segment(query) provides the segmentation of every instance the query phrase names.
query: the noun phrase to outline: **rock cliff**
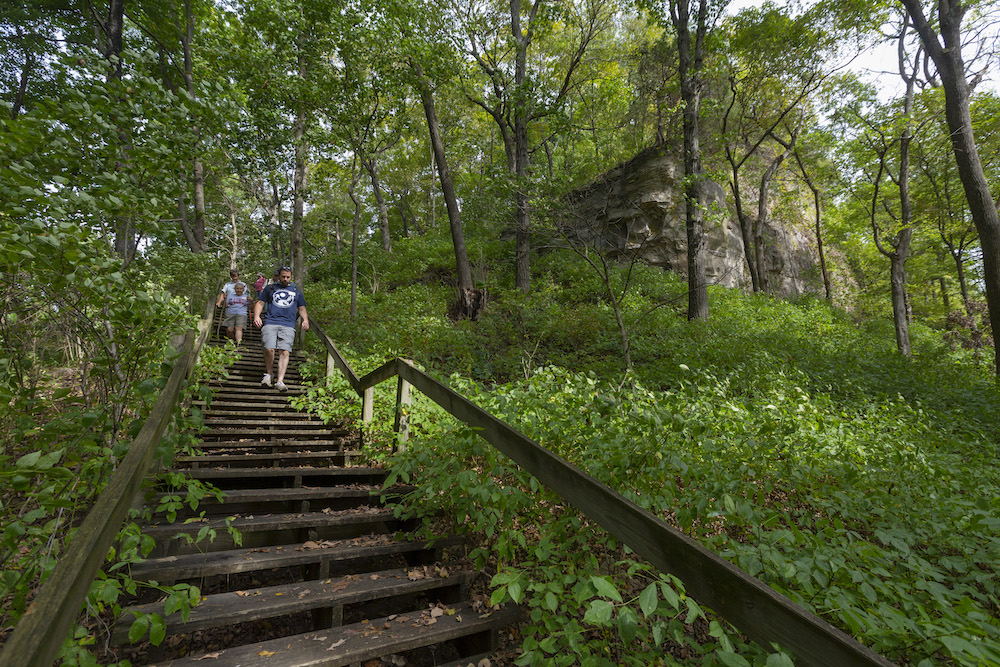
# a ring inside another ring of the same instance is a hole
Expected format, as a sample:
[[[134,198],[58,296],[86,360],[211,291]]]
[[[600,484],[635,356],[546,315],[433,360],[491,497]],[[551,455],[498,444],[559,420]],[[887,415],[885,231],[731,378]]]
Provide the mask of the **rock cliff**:
[[[613,169],[592,184],[573,193],[573,236],[591,243],[598,242],[614,254],[637,253],[647,262],[686,275],[687,267],[682,165],[675,155],[657,147],[644,151],[628,162]],[[823,291],[815,239],[810,228],[813,212],[794,202],[771,212],[771,220],[764,230],[765,246],[765,267],[771,294],[787,297]],[[726,198],[727,191],[717,183],[706,181],[704,186],[706,249],[706,276],[710,284],[749,288],[751,282],[738,220]]]

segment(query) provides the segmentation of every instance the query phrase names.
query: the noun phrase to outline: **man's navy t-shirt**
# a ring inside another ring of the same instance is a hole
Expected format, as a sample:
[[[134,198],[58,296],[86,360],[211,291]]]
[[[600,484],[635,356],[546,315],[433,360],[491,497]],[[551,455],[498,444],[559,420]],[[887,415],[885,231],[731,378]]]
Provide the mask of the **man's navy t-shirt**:
[[[294,327],[296,320],[298,307],[306,305],[302,294],[295,285],[291,284],[287,287],[283,287],[277,282],[266,287],[258,298],[267,304],[267,311],[264,320],[264,324]]]

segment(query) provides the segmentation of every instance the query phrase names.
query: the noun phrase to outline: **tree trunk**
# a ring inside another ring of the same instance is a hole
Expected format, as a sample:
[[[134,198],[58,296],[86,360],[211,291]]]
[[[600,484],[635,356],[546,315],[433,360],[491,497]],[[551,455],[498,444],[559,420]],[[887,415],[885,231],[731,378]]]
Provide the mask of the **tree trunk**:
[[[355,208],[352,224],[351,269],[350,304],[350,316],[353,320],[357,318],[357,281],[358,258],[359,234],[359,225],[361,214],[361,209],[360,200],[356,197],[355,189],[358,179],[358,175],[356,170],[351,184],[348,190],[348,195],[354,204]]]
[[[188,239],[191,251],[196,253],[205,252],[205,206],[204,183],[204,169],[200,156],[196,154],[193,160],[194,196],[194,224],[192,230],[192,239]],[[193,99],[197,99],[193,81],[193,69],[192,46],[194,30],[194,20],[191,5],[191,0],[184,1],[186,28],[183,34],[184,76],[186,87],[189,94]]]
[[[303,226],[306,179],[306,162],[308,154],[308,148],[305,138],[308,121],[307,111],[303,105],[297,112],[294,127],[294,164],[293,187],[293,205],[289,249],[292,272],[301,288],[307,283],[307,268],[304,258]],[[298,76],[300,83],[304,85],[307,75],[307,66],[302,44],[299,44],[298,67]]]
[[[699,9],[696,40],[692,50],[690,27],[689,0],[677,0],[671,3],[672,22],[677,32],[677,42],[682,99],[684,103],[683,116],[683,131],[684,151],[688,283],[688,320],[707,319],[709,315],[704,255],[705,245],[701,199],[702,181],[704,177],[700,156],[699,112],[702,83],[699,73],[702,67],[704,35],[707,29],[707,0],[699,0]]]
[[[753,225],[754,235],[754,250],[759,282],[761,291],[768,292],[770,287],[765,268],[764,253],[765,248],[763,231],[768,220],[769,186],[775,174],[780,166],[792,151],[797,138],[797,130],[791,134],[791,140],[786,144],[782,143],[785,149],[783,153],[775,157],[765,170],[761,177],[758,201],[758,213]]]
[[[376,158],[372,157],[364,160],[364,165],[370,177],[377,206],[382,240],[383,249],[387,252],[392,252],[392,247],[389,226],[389,221],[387,207],[378,176]]]
[[[18,81],[17,91],[10,112],[11,120],[16,119],[22,109],[29,79],[35,63],[34,53],[26,46],[25,49],[25,59]],[[24,43],[27,43],[24,33],[20,25],[16,26],[18,38]]]
[[[917,29],[924,47],[936,65],[945,92],[945,111],[959,174],[979,236],[983,255],[985,289],[990,321],[996,331],[1000,322],[1000,216],[981,163],[973,131],[969,99],[970,92],[962,56],[961,19],[968,6],[961,1],[937,3],[943,45],[924,15],[920,0],[900,0]],[[995,372],[1000,373],[1000,345],[995,345]]]
[[[739,165],[727,147],[727,156],[730,162],[732,174],[731,189],[734,196],[734,203],[740,227],[742,240],[744,244],[744,255],[751,278],[752,291],[756,293],[761,291],[760,282],[757,270],[757,265],[753,251],[752,222],[745,213],[743,205],[741,189],[739,183]]]
[[[818,188],[813,182],[807,171],[799,153],[795,150],[794,154],[804,180],[811,191],[814,199],[815,221],[815,229],[818,253],[825,293],[825,297],[827,301],[832,301],[832,292],[830,279],[825,260],[825,253],[823,241],[821,221],[821,205],[820,192]]]
[[[429,82],[424,75],[421,65],[413,60],[412,66],[417,77],[417,83],[428,126],[432,148],[447,209],[456,259],[456,266],[458,277],[458,287],[460,291],[473,288],[473,284],[459,208],[444,151],[433,97]]]
[[[525,89],[527,60],[527,51],[533,36],[531,21],[527,31],[521,30],[520,13],[520,0],[510,0],[511,28],[516,47],[514,78],[514,98],[513,102],[515,165],[515,288],[524,293],[530,292],[530,253],[531,249],[530,222],[528,121],[529,112],[527,91]],[[537,0],[531,11],[533,16],[538,5]]]

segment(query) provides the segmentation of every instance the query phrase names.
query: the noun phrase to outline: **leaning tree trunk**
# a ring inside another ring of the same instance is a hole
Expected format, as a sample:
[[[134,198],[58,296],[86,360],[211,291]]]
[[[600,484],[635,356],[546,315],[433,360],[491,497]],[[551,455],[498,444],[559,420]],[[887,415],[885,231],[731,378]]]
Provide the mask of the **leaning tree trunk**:
[[[417,78],[417,85],[425,113],[435,160],[448,214],[456,260],[461,309],[465,311],[465,304],[472,304],[473,300],[468,297],[474,289],[470,264],[468,259],[460,213],[442,142],[432,91],[420,64],[413,61],[412,66]],[[464,316],[473,319],[477,313],[471,312],[462,312]]]
[[[945,111],[959,174],[979,236],[983,255],[984,279],[990,322],[996,332],[1000,318],[1000,216],[981,162],[973,130],[969,98],[970,92],[962,56],[961,20],[968,7],[966,3],[959,1],[937,3],[940,31],[939,36],[925,17],[920,0],[900,0],[912,20],[924,47],[936,65],[945,95]],[[1000,345],[995,345],[995,370],[1000,378]]]

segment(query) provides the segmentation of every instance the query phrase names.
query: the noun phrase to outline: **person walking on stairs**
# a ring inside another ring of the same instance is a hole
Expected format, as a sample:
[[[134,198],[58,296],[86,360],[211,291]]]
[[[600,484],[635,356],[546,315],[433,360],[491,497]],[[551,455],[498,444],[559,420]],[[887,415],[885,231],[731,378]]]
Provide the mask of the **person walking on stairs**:
[[[288,390],[283,381],[287,368],[295,332],[296,317],[301,316],[303,330],[309,330],[309,321],[304,298],[301,291],[291,281],[291,267],[280,267],[278,274],[278,282],[266,286],[254,305],[254,325],[260,328],[262,344],[264,351],[265,373],[261,381],[262,385],[270,387],[272,382],[272,372],[276,355],[277,359],[276,377],[274,385],[281,393]],[[266,303],[267,313],[262,321],[261,314]]]
[[[235,293],[226,296],[226,307],[222,324],[226,329],[228,337],[232,338],[238,347],[241,343],[243,331],[246,325],[249,300],[246,284],[239,282],[235,286]]]

